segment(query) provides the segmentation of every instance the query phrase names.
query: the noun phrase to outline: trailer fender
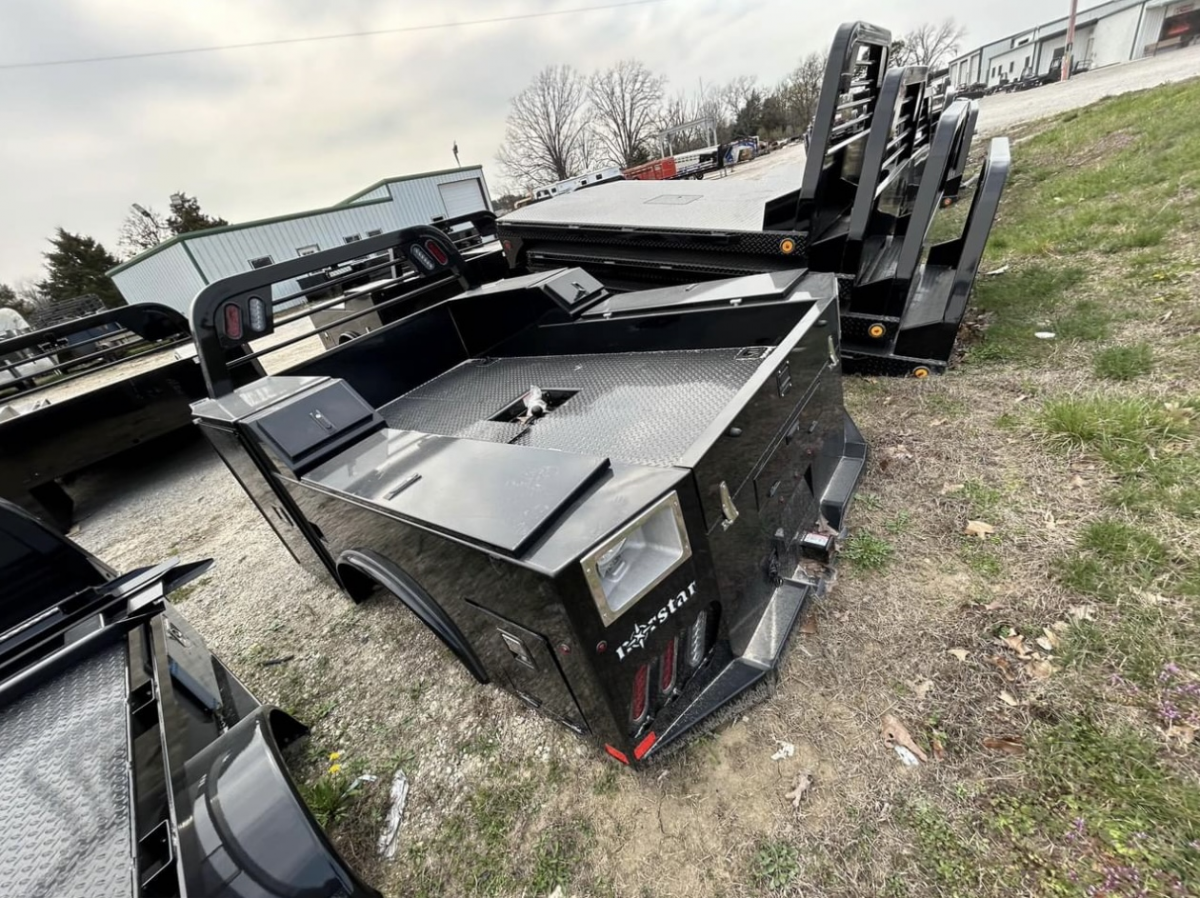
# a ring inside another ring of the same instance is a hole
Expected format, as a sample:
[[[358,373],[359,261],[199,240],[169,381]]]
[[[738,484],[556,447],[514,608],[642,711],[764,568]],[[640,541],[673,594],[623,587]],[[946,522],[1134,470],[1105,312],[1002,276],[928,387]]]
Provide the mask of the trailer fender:
[[[373,586],[381,586],[412,611],[456,656],[480,684],[487,684],[489,679],[485,668],[469,641],[452,619],[422,587],[395,564],[372,550],[347,550],[338,557],[336,567],[338,578],[351,597],[360,601]]]
[[[362,882],[340,857],[298,793],[279,749],[306,733],[306,729],[283,711],[265,706],[248,715],[186,764],[186,793],[181,798],[192,806],[179,830],[181,853],[199,862],[189,866],[186,894],[280,896],[291,898],[379,898],[379,892]]]

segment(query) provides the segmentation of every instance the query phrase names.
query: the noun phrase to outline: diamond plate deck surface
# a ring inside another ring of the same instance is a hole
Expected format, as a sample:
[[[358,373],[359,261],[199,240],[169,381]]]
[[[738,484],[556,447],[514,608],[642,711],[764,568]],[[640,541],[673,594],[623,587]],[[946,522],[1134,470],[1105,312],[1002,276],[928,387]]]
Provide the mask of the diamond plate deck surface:
[[[129,786],[127,777],[125,647],[120,643],[84,661],[0,711],[0,755],[5,767],[0,782],[0,882],[5,898],[93,898],[132,895]]]
[[[561,196],[514,211],[502,218],[501,225],[545,224],[558,225],[574,224],[619,227],[761,231],[766,202],[799,187],[799,182],[785,185],[777,181],[717,180],[695,181],[620,181]]]
[[[381,414],[392,428],[606,456],[614,461],[661,466],[673,466],[755,372],[759,361],[734,359],[739,349],[704,350],[499,359],[485,366],[469,360],[380,409]],[[528,427],[488,421],[534,385],[543,389],[578,390],[576,395]]]

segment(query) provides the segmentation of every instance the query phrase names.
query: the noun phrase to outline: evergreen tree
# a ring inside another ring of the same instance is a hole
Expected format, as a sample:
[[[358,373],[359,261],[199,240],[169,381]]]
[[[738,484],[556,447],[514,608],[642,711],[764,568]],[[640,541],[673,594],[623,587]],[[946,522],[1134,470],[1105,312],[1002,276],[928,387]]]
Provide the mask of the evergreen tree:
[[[172,233],[177,235],[230,224],[225,219],[208,216],[202,211],[197,199],[182,192],[171,194],[169,207],[170,211],[166,222]]]
[[[125,305],[125,301],[106,272],[120,263],[103,245],[89,236],[71,233],[60,227],[50,240],[53,250],[44,254],[49,276],[39,284],[40,291],[52,302],[67,300],[89,293],[97,295],[108,309]]]

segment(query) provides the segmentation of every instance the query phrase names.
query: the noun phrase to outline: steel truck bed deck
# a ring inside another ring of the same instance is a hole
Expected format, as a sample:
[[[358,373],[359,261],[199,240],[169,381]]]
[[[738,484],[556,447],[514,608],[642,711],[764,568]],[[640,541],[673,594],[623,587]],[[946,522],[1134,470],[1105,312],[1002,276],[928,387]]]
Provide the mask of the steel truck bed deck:
[[[646,761],[757,684],[772,682],[788,637],[805,604],[824,591],[839,532],[865,464],[866,446],[842,408],[836,278],[799,270],[616,295],[581,269],[541,272],[482,284],[439,232],[417,228],[378,237],[373,244],[329,251],[328,263],[389,247],[427,282],[407,284],[414,303],[390,307],[395,320],[278,376],[235,388],[223,352],[243,339],[243,321],[270,333],[269,286],[292,275],[289,262],[214,284],[195,299],[192,321],[212,398],[194,405],[199,424],[295,558],[360,601],[378,592],[411,608],[480,682],[493,682],[578,732],[590,734],[625,764]]]
[[[73,502],[59,480],[139,444],[190,425],[189,404],[205,393],[200,367],[191,356],[186,318],[168,307],[144,304],[111,310],[5,339],[0,344],[0,367],[26,364],[31,357],[51,360],[55,370],[0,397],[0,495],[67,530],[73,521]],[[63,352],[67,339],[88,331],[100,331],[101,337],[70,343],[70,359]],[[97,342],[125,336],[117,347],[97,347]]]
[[[378,898],[337,856],[294,789],[280,751],[307,731],[284,712],[259,705],[165,598],[209,567],[207,562],[183,566],[173,561],[119,575],[9,502],[0,501],[0,850],[0,878],[5,894],[25,898],[260,898],[267,895],[323,898]]]

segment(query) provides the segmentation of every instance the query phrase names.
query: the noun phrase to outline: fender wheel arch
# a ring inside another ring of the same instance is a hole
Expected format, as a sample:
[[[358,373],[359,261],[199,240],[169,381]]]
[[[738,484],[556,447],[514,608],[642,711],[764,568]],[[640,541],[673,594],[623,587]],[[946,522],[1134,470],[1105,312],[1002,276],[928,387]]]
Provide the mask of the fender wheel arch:
[[[346,550],[337,558],[336,567],[339,581],[348,594],[357,602],[364,600],[377,588],[385,590],[415,614],[451,651],[479,683],[487,684],[490,680],[485,667],[469,641],[446,611],[411,577],[393,562],[376,552],[369,550]]]

